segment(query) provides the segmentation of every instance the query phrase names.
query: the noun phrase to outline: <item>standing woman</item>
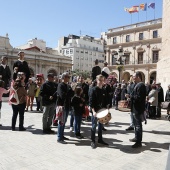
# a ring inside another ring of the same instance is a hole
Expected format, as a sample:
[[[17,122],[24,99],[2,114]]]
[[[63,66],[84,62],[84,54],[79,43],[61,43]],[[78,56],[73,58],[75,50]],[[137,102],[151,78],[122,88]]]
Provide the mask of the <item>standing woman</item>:
[[[147,97],[149,104],[150,102],[149,113],[149,118],[154,118],[155,120],[156,116],[156,108],[158,105],[158,91],[156,89],[156,85],[153,84],[151,87],[151,91],[149,93]]]
[[[12,94],[12,92],[14,89],[17,93],[19,101],[19,104],[17,105],[12,104],[13,115],[12,118],[12,131],[15,131],[15,127],[18,114],[19,112],[19,131],[24,131],[26,130],[23,125],[24,123],[24,113],[26,105],[26,99],[27,93],[25,89],[22,85],[21,83],[21,79],[19,78],[17,78],[14,83],[10,90]]]

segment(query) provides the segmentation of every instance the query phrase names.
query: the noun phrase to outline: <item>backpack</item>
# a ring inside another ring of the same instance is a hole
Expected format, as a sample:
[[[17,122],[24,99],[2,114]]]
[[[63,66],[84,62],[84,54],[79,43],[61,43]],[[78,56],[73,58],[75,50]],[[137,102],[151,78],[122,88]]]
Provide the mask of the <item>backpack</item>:
[[[9,98],[9,102],[14,105],[18,105],[19,104],[19,100],[17,92],[18,88],[16,91],[13,87],[12,89],[12,92]]]

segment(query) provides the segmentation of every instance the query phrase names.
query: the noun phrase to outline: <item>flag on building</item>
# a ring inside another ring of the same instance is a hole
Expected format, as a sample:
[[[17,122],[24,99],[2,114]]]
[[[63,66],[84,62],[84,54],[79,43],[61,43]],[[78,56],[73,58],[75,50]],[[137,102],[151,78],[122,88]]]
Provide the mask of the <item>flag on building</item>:
[[[155,3],[150,3],[148,6],[148,8],[152,8],[155,9]]]
[[[124,11],[129,12],[129,8],[124,7]]]
[[[139,12],[139,6],[131,6],[133,7],[129,8],[129,13],[132,13]]]
[[[147,10],[147,3],[144,3],[139,5],[140,10],[145,11]]]

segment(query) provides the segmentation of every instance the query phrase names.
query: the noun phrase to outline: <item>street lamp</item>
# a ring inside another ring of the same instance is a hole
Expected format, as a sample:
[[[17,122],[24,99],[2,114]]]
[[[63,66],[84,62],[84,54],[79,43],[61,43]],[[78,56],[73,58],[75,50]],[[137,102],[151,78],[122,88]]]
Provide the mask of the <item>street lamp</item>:
[[[126,55],[125,57],[122,46],[119,46],[119,48],[118,53],[117,51],[114,55],[115,60],[116,58],[116,64],[119,66],[117,68],[119,72],[119,84],[120,82],[120,72],[122,71],[124,63],[126,59]]]

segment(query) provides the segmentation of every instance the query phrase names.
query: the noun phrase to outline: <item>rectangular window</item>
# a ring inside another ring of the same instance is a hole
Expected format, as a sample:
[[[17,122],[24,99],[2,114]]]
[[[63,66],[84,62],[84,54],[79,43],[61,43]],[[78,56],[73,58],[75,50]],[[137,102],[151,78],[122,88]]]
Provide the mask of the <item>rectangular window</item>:
[[[81,53],[84,53],[84,51],[81,51]]]
[[[126,55],[125,64],[129,64],[130,62],[130,55],[128,54]]]
[[[130,35],[126,35],[126,42],[130,42]]]
[[[85,51],[86,54],[88,54],[88,51]]]
[[[77,53],[80,53],[78,52],[80,51],[76,50]]]
[[[116,44],[117,42],[117,37],[113,37],[113,44]]]
[[[139,40],[143,40],[144,36],[143,38],[143,33],[139,33]]]
[[[158,38],[158,32],[159,31],[155,30],[153,32],[153,38]]]
[[[69,50],[66,50],[66,54],[69,54]]]
[[[159,51],[153,51],[153,55],[152,60],[153,63],[157,63],[159,59]]]
[[[70,54],[73,54],[73,49],[70,49]]]
[[[138,64],[143,64],[143,52],[139,52],[138,55]]]

